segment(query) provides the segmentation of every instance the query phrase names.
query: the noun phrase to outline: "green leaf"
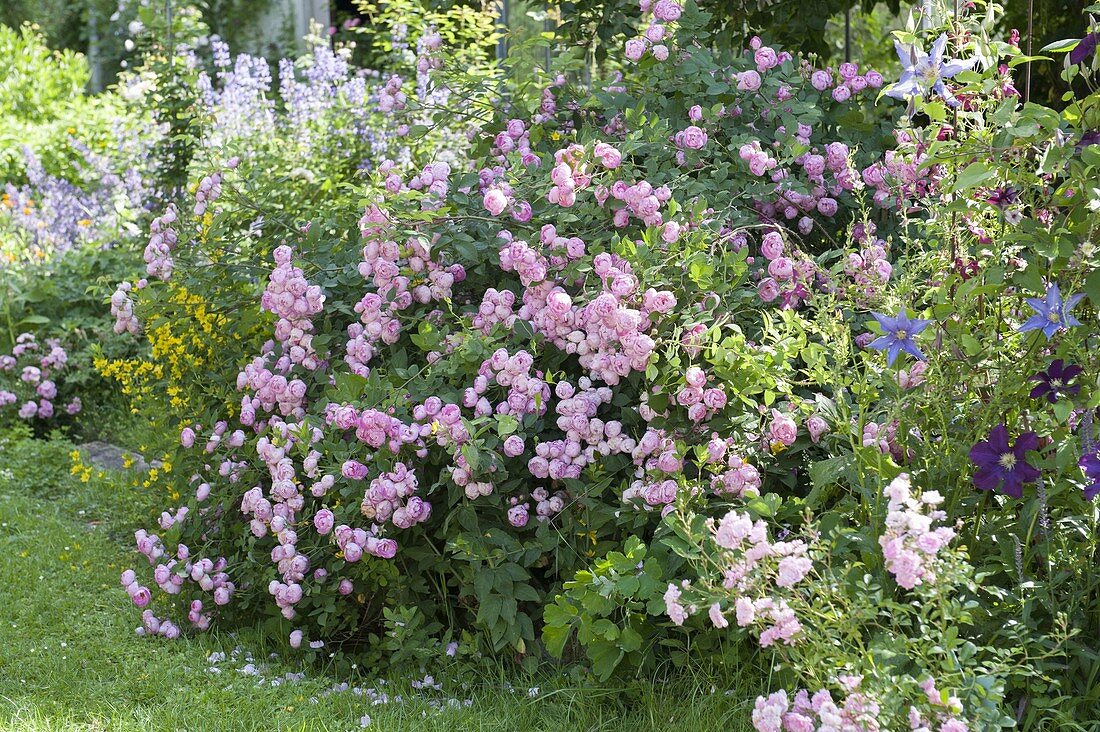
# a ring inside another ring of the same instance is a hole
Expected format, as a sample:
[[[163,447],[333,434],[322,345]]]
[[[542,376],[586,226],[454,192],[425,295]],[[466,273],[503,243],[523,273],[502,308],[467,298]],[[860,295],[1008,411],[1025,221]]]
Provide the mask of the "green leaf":
[[[617,645],[604,641],[596,641],[588,647],[587,655],[593,662],[593,672],[599,680],[603,681],[610,677],[625,654]]]
[[[998,171],[988,164],[980,162],[975,162],[966,167],[956,178],[954,189],[958,191],[963,191],[981,184],[996,177]]]
[[[1065,39],[1053,42],[1046,45],[1040,49],[1040,53],[1065,53],[1074,50],[1081,41],[1077,38]]]

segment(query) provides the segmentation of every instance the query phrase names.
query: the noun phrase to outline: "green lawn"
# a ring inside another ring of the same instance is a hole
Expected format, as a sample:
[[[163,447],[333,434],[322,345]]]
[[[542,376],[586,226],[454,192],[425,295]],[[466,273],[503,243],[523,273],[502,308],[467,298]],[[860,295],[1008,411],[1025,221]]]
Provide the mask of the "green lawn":
[[[117,582],[131,555],[124,539],[148,500],[111,477],[83,483],[69,475],[71,445],[62,440],[34,441],[0,434],[0,702],[0,730],[357,730],[369,715],[371,730],[620,731],[731,732],[751,728],[746,719],[756,692],[743,681],[721,682],[699,677],[580,685],[555,676],[482,678],[460,667],[434,673],[442,689],[415,689],[409,684],[424,674],[411,672],[382,683],[373,677],[334,679],[317,670],[267,657],[274,647],[254,630],[208,635],[176,642],[136,637],[137,614]],[[258,676],[243,672],[249,654],[262,671]],[[344,682],[363,691],[331,691]],[[227,659],[211,661],[211,654],[225,653]],[[373,703],[383,691],[390,702]],[[305,674],[301,679],[286,680],[286,674]],[[742,687],[727,694],[732,683]]]

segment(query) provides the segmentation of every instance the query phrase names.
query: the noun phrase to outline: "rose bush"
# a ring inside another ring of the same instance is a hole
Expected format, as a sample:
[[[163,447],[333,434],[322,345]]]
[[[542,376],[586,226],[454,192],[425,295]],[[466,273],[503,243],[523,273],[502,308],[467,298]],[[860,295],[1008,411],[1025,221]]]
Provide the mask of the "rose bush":
[[[986,14],[927,5],[896,36],[901,75],[889,78],[851,63],[824,69],[754,38],[735,48],[708,34],[712,19],[699,4],[644,0],[607,78],[581,84],[579,52],[564,51],[538,84],[501,86],[494,74],[456,69],[433,28],[396,36],[416,63],[371,82],[324,46],[283,73],[279,105],[261,63],[222,50],[199,109],[190,191],[158,211],[143,246],[147,277],[120,285],[110,302],[117,330],[149,338],[148,358],[100,362],[151,420],[150,451],[165,458],[178,499],[134,539],[150,570],[125,572],[121,582],[143,614],[142,632],[170,637],[217,622],[261,618],[291,645],[317,657],[336,644],[393,663],[443,652],[508,651],[534,665],[542,652],[587,659],[596,675],[710,656],[729,665],[776,652],[782,691],[756,701],[757,729],[957,729],[1059,723],[1088,711],[1095,618],[1096,368],[1095,113],[1094,97],[1071,98],[1063,113],[1021,102],[1012,73],[1023,59],[1015,39],[995,37],[996,7]],[[1097,62],[1078,53],[1066,66],[1071,81]],[[744,642],[724,642],[737,626]]]
[[[228,315],[214,329],[257,346],[233,384],[204,364],[184,385],[153,375],[153,390],[178,391],[166,413],[179,420],[182,449],[171,461],[194,498],[162,515],[161,532],[139,536],[140,549],[158,569],[156,583],[168,594],[185,594],[196,625],[207,626],[213,609],[253,614],[266,606],[311,641],[361,637],[382,630],[386,608],[413,607],[432,624],[479,629],[491,647],[529,651],[545,604],[588,559],[619,547],[628,535],[652,536],[689,477],[706,476],[716,500],[758,495],[769,471],[780,477],[790,469],[741,437],[764,430],[784,449],[796,439],[795,412],[763,409],[788,391],[793,344],[776,339],[759,306],[774,299],[791,308],[832,287],[815,254],[849,226],[859,203],[860,171],[882,157],[837,123],[859,103],[868,110],[882,77],[851,64],[827,72],[754,41],[745,52],[691,46],[707,19],[697,8],[665,3],[646,9],[647,38],[659,36],[678,53],[666,66],[650,45],[637,73],[606,86],[586,105],[563,76],[551,77],[538,96],[514,100],[529,118],[470,110],[485,120],[472,163],[382,158],[364,207],[298,200],[292,215],[281,221],[260,305],[270,326]],[[121,331],[172,320],[161,295],[181,287],[212,311],[244,310],[256,286],[249,257],[267,248],[229,243],[252,240],[239,218],[264,206],[249,196],[267,176],[243,156],[201,180],[194,200],[157,218],[146,256],[151,282],[121,288],[112,303]],[[426,115],[453,78],[442,67],[418,103],[395,97],[391,80],[376,91],[380,111]],[[858,280],[872,290],[890,278],[881,243],[881,266]],[[420,72],[430,71],[439,46],[428,32]],[[221,568],[192,576],[197,551]],[[247,560],[263,551],[266,567]],[[760,236],[764,257],[750,253]]]

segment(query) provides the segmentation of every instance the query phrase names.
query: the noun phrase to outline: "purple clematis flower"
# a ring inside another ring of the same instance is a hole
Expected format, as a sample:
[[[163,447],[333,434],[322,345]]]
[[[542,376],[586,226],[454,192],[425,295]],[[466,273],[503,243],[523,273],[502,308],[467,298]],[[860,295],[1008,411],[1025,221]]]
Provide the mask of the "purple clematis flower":
[[[960,103],[946,87],[944,80],[973,67],[977,59],[944,61],[943,57],[947,42],[947,34],[941,34],[933,43],[928,55],[917,45],[904,45],[895,40],[895,48],[903,67],[903,71],[898,82],[890,86],[884,93],[888,96],[903,100],[915,96],[921,96],[934,92],[943,98],[950,107],[957,107]]]
[[[1022,496],[1023,484],[1035,481],[1039,478],[1041,472],[1026,461],[1026,452],[1039,448],[1039,439],[1035,432],[1026,432],[1017,439],[1015,445],[1009,445],[1007,429],[1004,425],[998,425],[991,430],[987,440],[979,442],[973,446],[969,452],[970,460],[979,467],[973,478],[974,485],[981,490],[998,490],[1005,495],[1017,498]]]
[[[1097,50],[1097,45],[1100,40],[1100,33],[1093,32],[1086,35],[1069,54],[1069,63],[1075,65],[1080,64],[1087,60]]]
[[[1079,153],[1086,147],[1093,145],[1100,144],[1100,130],[1092,130],[1084,133],[1075,146],[1075,152]]]
[[[1079,293],[1071,296],[1063,301],[1059,288],[1055,282],[1048,286],[1044,298],[1027,298],[1027,304],[1037,312],[1018,328],[1021,333],[1034,330],[1041,330],[1048,340],[1059,330],[1077,326],[1081,324],[1070,312],[1085,295]]]
[[[891,317],[878,313],[871,313],[885,333],[867,345],[870,349],[887,350],[887,359],[888,365],[892,366],[900,352],[904,351],[919,360],[926,360],[924,355],[914,343],[913,338],[924,330],[932,321],[921,319],[910,319],[907,315],[903,306],[896,317]]]
[[[1045,398],[1052,404],[1056,403],[1061,396],[1072,396],[1077,394],[1081,387],[1071,383],[1075,378],[1083,372],[1082,367],[1075,365],[1066,365],[1062,359],[1057,359],[1051,363],[1046,371],[1036,373],[1028,380],[1039,381],[1038,385],[1034,387],[1030,394],[1032,398]]]
[[[1005,186],[992,190],[986,200],[990,204],[1003,209],[1013,205],[1019,200],[1019,194],[1015,189],[1009,186]]]
[[[1084,454],[1080,459],[1079,464],[1085,475],[1087,483],[1084,489],[1084,495],[1086,499],[1091,501],[1096,495],[1100,494],[1100,448],[1094,447],[1091,452]]]

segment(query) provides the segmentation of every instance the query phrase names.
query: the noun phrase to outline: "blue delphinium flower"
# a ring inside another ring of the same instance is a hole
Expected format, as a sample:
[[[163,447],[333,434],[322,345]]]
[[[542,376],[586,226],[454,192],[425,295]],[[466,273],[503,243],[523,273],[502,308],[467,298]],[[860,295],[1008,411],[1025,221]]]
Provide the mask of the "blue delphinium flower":
[[[903,306],[896,317],[892,317],[877,313],[871,313],[885,333],[870,343],[867,347],[879,350],[886,350],[888,365],[893,365],[899,353],[903,351],[920,360],[925,360],[925,356],[915,344],[913,338],[924,330],[931,321],[920,319],[910,319],[907,315]]]
[[[1075,294],[1064,300],[1056,283],[1052,283],[1047,289],[1044,298],[1027,298],[1026,303],[1037,312],[1018,328],[1020,332],[1026,332],[1034,330],[1041,330],[1048,340],[1059,330],[1077,326],[1081,324],[1070,312],[1085,295]]]
[[[971,69],[977,59],[944,61],[943,57],[947,42],[947,34],[941,34],[933,43],[928,55],[917,45],[905,45],[895,40],[895,48],[903,67],[903,71],[898,82],[890,86],[884,93],[888,96],[903,100],[915,96],[921,96],[934,92],[943,98],[949,106],[955,107],[959,105],[958,101],[945,85],[944,80],[950,78],[963,71]]]

